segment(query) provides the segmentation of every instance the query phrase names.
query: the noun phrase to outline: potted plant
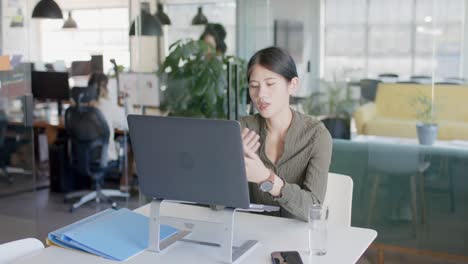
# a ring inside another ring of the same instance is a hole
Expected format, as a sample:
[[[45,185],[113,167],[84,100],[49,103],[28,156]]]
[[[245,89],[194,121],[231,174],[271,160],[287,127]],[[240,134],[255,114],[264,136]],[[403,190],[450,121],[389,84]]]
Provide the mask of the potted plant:
[[[421,94],[413,98],[412,104],[416,111],[416,116],[419,122],[416,125],[417,132],[419,143],[422,145],[432,145],[437,138],[438,131],[438,127],[435,116],[435,106],[430,97],[422,94]]]
[[[307,99],[304,104],[304,110],[309,114],[321,117],[321,120],[327,128],[333,138],[350,139],[351,134],[350,129],[351,118],[353,110],[356,104],[355,100],[350,99],[347,81],[339,81],[335,73],[331,81],[320,80],[320,85],[321,91],[312,93]]]
[[[237,57],[231,56],[217,55],[214,48],[202,41],[188,40],[180,40],[170,46],[170,53],[162,64],[157,73],[160,78],[162,83],[161,90],[161,111],[169,111],[169,115],[176,116],[213,118],[226,118],[227,114],[227,63],[231,62],[239,65],[240,70],[239,75],[239,90],[240,102],[245,107],[239,107],[241,114],[245,114],[246,78],[246,66],[244,61]],[[233,77],[233,86],[235,81]]]

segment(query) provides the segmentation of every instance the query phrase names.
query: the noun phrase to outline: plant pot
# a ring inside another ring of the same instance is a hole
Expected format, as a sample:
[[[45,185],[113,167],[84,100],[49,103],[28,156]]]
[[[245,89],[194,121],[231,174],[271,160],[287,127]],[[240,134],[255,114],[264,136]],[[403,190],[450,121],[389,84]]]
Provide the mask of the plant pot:
[[[350,119],[335,117],[329,117],[331,118],[326,118],[321,120],[330,133],[332,137],[332,138],[339,139],[350,139]]]
[[[433,145],[437,138],[438,130],[438,125],[436,124],[430,124],[418,123],[416,126],[419,143],[422,145]]]

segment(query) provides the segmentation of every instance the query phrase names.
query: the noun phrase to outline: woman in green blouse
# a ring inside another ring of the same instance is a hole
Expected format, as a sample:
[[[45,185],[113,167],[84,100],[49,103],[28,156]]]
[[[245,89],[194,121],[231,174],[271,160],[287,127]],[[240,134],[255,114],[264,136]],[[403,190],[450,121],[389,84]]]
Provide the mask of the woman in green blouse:
[[[271,47],[258,51],[250,60],[248,66],[249,95],[253,104],[259,113],[254,115],[241,118],[242,132],[246,170],[249,183],[251,201],[255,203],[280,206],[281,210],[276,215],[286,217],[295,218],[307,221],[308,207],[315,203],[323,203],[325,196],[328,172],[331,159],[332,142],[329,132],[319,120],[292,110],[289,105],[289,96],[295,92],[298,86],[299,82],[295,63],[289,54],[280,48]]]

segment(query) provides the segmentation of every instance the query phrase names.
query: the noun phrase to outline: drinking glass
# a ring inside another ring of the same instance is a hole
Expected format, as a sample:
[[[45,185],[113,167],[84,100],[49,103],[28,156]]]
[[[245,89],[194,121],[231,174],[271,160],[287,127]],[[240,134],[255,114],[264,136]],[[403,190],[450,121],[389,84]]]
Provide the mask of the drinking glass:
[[[327,226],[329,211],[328,207],[320,204],[314,204],[309,207],[308,222],[309,244],[309,250],[310,254],[315,255],[321,256],[326,254],[327,250]]]

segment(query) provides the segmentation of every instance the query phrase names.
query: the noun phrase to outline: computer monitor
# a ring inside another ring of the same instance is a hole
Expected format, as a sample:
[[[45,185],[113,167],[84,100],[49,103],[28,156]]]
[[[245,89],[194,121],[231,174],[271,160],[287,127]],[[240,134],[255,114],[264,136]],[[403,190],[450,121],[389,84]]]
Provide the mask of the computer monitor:
[[[103,55],[92,55],[91,58],[91,62],[90,60],[91,66],[91,72],[94,73],[100,73],[104,72],[103,61]]]
[[[32,71],[31,74],[31,83],[32,93],[34,98],[43,100],[47,99],[56,100],[68,100],[70,96],[70,91],[68,77],[68,72],[46,72]]]
[[[71,67],[70,72],[71,76],[86,76],[91,74],[92,73],[91,68],[91,61],[74,61],[71,63]]]
[[[232,208],[242,208],[246,209],[250,207],[248,186],[245,169],[240,124],[236,121],[152,116],[134,115],[128,115],[129,128],[139,179],[141,192],[148,197],[159,199],[184,201],[210,205],[220,205]]]

